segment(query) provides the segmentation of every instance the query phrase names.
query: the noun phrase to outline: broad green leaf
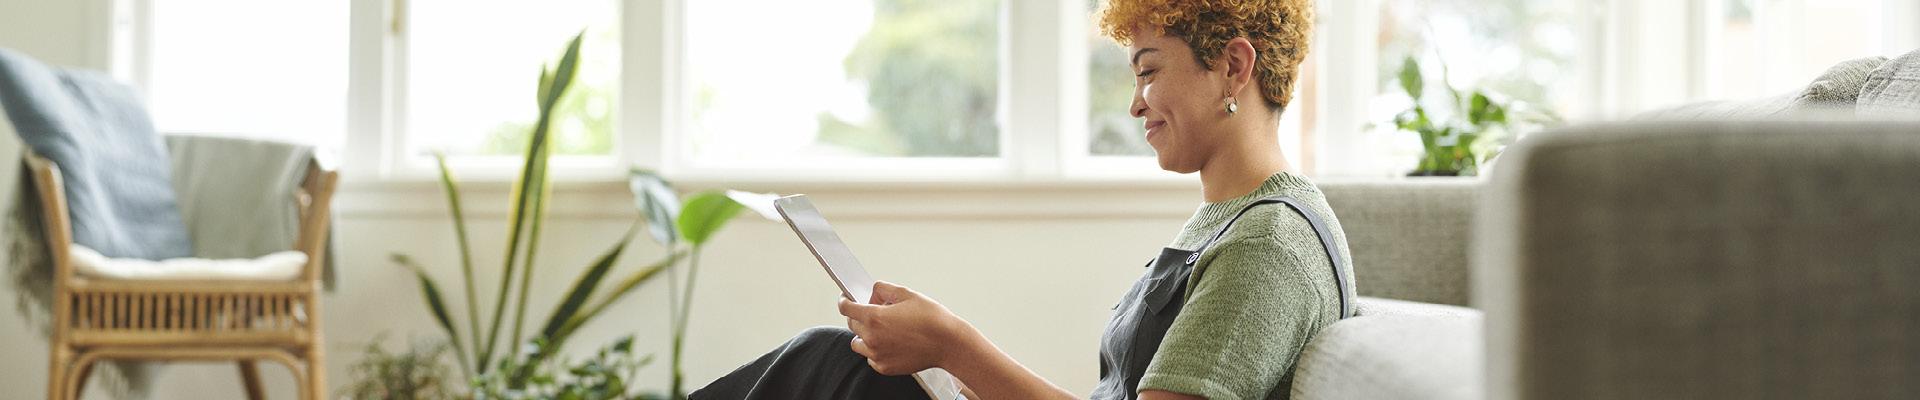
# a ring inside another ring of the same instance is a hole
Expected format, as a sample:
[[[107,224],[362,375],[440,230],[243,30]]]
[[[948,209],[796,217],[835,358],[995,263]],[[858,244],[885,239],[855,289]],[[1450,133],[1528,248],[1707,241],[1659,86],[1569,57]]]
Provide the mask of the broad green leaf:
[[[650,235],[655,242],[671,248],[677,243],[679,232],[676,225],[680,209],[680,201],[670,183],[653,171],[634,167],[629,174],[629,186],[634,196],[635,208],[641,212],[646,219]]]
[[[462,345],[461,337],[452,325],[450,314],[445,306],[442,295],[433,279],[426,273],[425,269],[414,263],[410,257],[400,254],[392,254],[390,257],[392,261],[412,271],[415,275],[429,309],[438,323],[447,334],[456,350],[455,352],[462,360],[462,364],[466,363],[466,356],[460,349]]]
[[[744,207],[721,192],[715,191],[707,191],[696,195],[686,201],[677,224],[685,241],[694,246],[702,246],[712,235],[745,209]]]
[[[776,209],[775,204],[781,196],[777,194],[767,193],[759,193],[736,190],[726,190],[725,195],[732,200],[765,219],[778,222],[783,220]]]
[[[1409,56],[1404,59],[1398,75],[1401,87],[1416,103],[1419,102],[1423,92],[1424,84],[1419,64],[1413,57]]]
[[[1490,107],[1495,107],[1491,104],[1491,100],[1482,92],[1476,91],[1472,94],[1469,104],[1468,118],[1470,124],[1477,126],[1481,125],[1489,121]]]

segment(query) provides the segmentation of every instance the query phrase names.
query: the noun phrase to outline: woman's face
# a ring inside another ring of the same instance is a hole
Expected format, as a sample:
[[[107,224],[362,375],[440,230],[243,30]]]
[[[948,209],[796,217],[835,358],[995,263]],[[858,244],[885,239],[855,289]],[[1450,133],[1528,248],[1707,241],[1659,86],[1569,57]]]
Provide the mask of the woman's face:
[[[1147,142],[1155,149],[1160,167],[1168,171],[1187,173],[1198,171],[1204,166],[1224,137],[1219,133],[1226,118],[1225,103],[1227,82],[1222,71],[1210,71],[1196,61],[1191,49],[1183,40],[1163,33],[1147,35],[1155,30],[1141,29],[1128,50],[1133,62],[1133,71],[1136,75],[1136,88],[1131,108],[1132,115],[1144,120]]]

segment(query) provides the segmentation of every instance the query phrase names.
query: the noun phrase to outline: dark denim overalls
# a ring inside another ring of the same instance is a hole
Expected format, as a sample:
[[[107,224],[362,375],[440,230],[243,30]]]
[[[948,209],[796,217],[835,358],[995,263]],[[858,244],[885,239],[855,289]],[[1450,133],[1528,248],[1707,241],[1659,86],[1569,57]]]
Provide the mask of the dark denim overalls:
[[[1320,239],[1335,270],[1333,275],[1340,300],[1340,319],[1352,315],[1352,293],[1348,293],[1342,272],[1351,268],[1338,250],[1324,220],[1311,209],[1289,197],[1275,196],[1258,200],[1244,207],[1217,232],[1197,249],[1190,251],[1165,247],[1149,264],[1147,273],[1129,291],[1115,308],[1116,312],[1103,335],[1100,357],[1101,379],[1091,399],[1137,399],[1137,388],[1165,335],[1186,302],[1185,292],[1194,266],[1204,251],[1222,237],[1241,216],[1256,206],[1275,203],[1284,204],[1305,217]]]

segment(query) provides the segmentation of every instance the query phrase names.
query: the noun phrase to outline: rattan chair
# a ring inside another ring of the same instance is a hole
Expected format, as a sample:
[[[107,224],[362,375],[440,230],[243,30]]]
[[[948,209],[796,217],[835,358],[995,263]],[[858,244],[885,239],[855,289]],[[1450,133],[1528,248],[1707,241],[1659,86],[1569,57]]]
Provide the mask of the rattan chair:
[[[300,229],[294,248],[310,257],[300,277],[291,281],[131,281],[95,279],[77,275],[68,252],[71,241],[70,223],[59,168],[49,161],[36,156],[27,157],[37,193],[55,275],[52,342],[50,348],[48,399],[73,399],[79,396],[95,363],[103,360],[182,361],[236,361],[248,398],[263,398],[255,361],[266,360],[282,363],[293,371],[302,400],[323,400],[326,386],[321,321],[320,274],[329,227],[331,197],[339,176],[335,170],[311,163],[300,192],[291,197],[299,203]]]

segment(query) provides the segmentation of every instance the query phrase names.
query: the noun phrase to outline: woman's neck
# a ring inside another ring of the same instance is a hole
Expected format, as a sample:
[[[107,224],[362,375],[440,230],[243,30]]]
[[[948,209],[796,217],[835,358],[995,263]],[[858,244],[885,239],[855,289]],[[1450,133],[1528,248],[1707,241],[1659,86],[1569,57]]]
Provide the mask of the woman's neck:
[[[1242,144],[1224,147],[1200,169],[1204,201],[1214,203],[1238,198],[1254,191],[1264,184],[1267,179],[1277,173],[1290,170],[1289,164],[1277,143],[1263,140],[1253,140]]]

